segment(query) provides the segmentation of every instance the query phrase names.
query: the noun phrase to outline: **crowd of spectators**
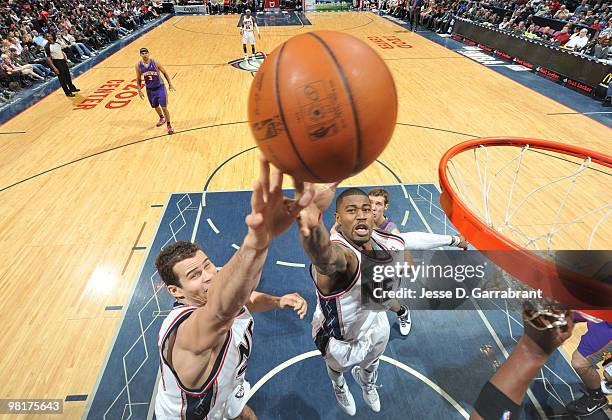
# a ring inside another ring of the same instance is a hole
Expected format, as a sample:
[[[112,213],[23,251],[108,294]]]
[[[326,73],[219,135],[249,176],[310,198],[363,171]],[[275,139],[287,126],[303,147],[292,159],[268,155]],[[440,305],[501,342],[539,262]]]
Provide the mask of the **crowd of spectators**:
[[[54,76],[45,56],[45,46],[48,42],[44,35],[48,33],[55,34],[62,46],[71,66],[88,59],[109,44],[126,35],[145,23],[159,16],[161,9],[161,1],[139,0],[7,0],[0,7],[0,107],[11,98],[16,91],[29,87],[34,83],[47,81]]]
[[[441,33],[447,32],[453,16],[459,16],[531,39],[535,39],[567,49],[605,60],[612,60],[611,40],[612,36],[612,5],[601,0],[583,0],[579,3],[574,0],[566,0],[562,3],[558,0],[488,0],[480,1],[450,0],[425,0],[420,12],[419,23],[429,29]],[[408,19],[412,12],[414,0],[383,0],[380,6],[382,10],[401,19]],[[534,21],[534,17],[552,19],[559,26],[555,29],[545,25],[540,26]]]

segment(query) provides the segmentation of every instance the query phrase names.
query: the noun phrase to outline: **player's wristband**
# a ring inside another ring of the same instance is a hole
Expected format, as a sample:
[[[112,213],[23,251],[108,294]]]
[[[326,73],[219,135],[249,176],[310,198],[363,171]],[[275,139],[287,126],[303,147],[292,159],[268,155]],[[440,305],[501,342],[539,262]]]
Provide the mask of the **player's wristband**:
[[[521,416],[522,406],[517,404],[508,397],[490,382],[487,382],[482,389],[477,400],[474,405],[474,408],[484,420],[504,420],[517,419]]]
[[[451,236],[452,239],[450,244],[449,246],[453,247],[457,247],[461,241],[461,238],[458,236]]]

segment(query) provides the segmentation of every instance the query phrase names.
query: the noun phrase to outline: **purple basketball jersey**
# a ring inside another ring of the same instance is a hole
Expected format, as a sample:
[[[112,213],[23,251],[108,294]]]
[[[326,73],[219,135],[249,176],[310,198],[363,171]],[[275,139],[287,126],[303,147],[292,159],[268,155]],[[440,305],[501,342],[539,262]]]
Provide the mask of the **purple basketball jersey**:
[[[144,79],[145,83],[147,89],[156,89],[160,87],[162,83],[157,66],[153,60],[149,60],[149,64],[147,66],[141,61],[138,63],[139,69]]]

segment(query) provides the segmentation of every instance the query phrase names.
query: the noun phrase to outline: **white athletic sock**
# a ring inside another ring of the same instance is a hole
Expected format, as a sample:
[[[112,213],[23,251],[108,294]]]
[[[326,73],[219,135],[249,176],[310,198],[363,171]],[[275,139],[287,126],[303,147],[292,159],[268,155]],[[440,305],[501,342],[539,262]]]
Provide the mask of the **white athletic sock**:
[[[337,372],[333,370],[326,364],[327,371],[328,375],[331,380],[337,387],[341,387],[344,385],[345,381],[342,373],[341,372]]]
[[[366,368],[362,368],[360,374],[361,379],[366,383],[372,382],[378,368],[379,362],[378,360]]]

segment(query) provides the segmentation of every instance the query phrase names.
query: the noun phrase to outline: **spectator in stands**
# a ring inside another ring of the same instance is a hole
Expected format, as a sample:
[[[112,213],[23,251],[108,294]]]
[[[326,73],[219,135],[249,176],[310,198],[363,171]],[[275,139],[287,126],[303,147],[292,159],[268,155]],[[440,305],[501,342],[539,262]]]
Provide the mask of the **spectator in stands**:
[[[563,30],[555,32],[553,36],[552,41],[555,45],[564,45],[570,39],[571,35],[569,31],[570,30],[570,26],[569,25],[565,25],[562,29]]]
[[[8,73],[8,74],[19,73],[29,77],[35,80],[44,80],[44,78],[35,73],[31,65],[22,66],[18,66],[13,62],[8,54],[2,54],[1,57],[2,61],[1,65],[2,69]]]
[[[33,42],[37,45],[43,49],[47,42],[42,35],[39,34],[36,30],[32,30],[31,34]]]
[[[541,3],[536,11],[534,15],[540,17],[549,17],[550,15],[550,10],[549,6],[543,3]]]
[[[590,28],[595,29],[595,31],[599,32],[602,28],[602,26],[599,19],[596,19],[592,22],[594,23],[590,25]]]
[[[508,17],[504,17],[502,21],[499,25],[499,29],[503,30],[507,30],[509,26],[511,24]]]
[[[513,33],[517,35],[522,35],[525,31],[526,29],[524,21],[520,21],[512,30]]]
[[[527,38],[532,39],[538,38],[539,36],[538,32],[537,31],[536,26],[533,22],[527,29],[523,35]]]
[[[94,55],[94,53],[84,44],[76,41],[76,38],[66,29],[64,29],[62,37],[64,41],[67,45],[73,52],[76,51],[79,56],[86,59]]]
[[[22,51],[22,54],[18,54],[16,50],[11,47],[9,56],[15,65],[20,68],[26,67],[31,68],[35,73],[44,78],[51,74],[51,70],[47,67],[41,64],[35,63],[36,62],[31,63],[27,58],[28,58],[24,51]]]
[[[588,3],[587,5],[587,0],[582,0],[579,6],[578,5],[574,11],[574,15],[580,15],[581,13],[585,13],[588,11],[589,7]]]
[[[569,40],[563,47],[570,50],[579,51],[583,49],[587,44],[589,40],[588,34],[588,30],[586,28],[582,28],[577,34],[575,33],[571,36]]]
[[[549,12],[553,15],[558,11],[560,7],[560,3],[559,0],[551,0],[546,3],[549,9]]]
[[[612,36],[612,18],[610,18],[607,22],[605,28],[600,31],[599,35],[600,39],[602,37],[608,37]]]
[[[567,19],[569,16],[569,12],[566,7],[565,5],[561,5],[558,11],[554,14],[553,18],[555,19],[562,20],[567,20]]]
[[[546,41],[550,40],[551,36],[551,31],[550,27],[546,26],[544,27],[540,27],[537,32],[538,32],[538,37],[541,39]]]
[[[610,38],[605,37],[603,38],[597,38],[596,42],[587,50],[587,54],[599,59],[608,60],[612,60],[612,48],[610,45]]]

